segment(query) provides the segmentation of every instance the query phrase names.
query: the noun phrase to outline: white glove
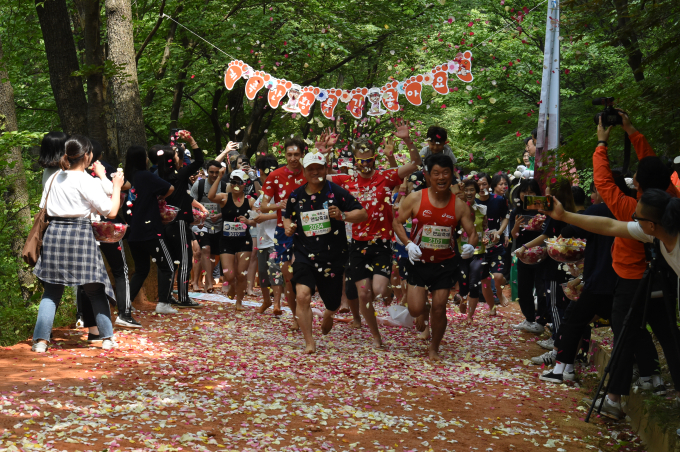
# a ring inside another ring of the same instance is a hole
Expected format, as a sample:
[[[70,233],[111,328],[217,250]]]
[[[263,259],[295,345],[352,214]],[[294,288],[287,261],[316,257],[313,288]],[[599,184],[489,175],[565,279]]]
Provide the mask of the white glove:
[[[518,165],[516,169],[522,173],[527,170],[527,167],[524,165]]]
[[[461,257],[464,259],[468,259],[472,257],[474,255],[475,247],[469,244],[464,244],[462,247]]]
[[[525,178],[529,179],[534,177],[534,171],[528,170],[527,170],[523,172],[522,176]]]
[[[408,253],[409,259],[412,264],[415,264],[415,261],[420,261],[421,255],[422,257],[422,252],[420,248],[412,242],[409,242],[406,246],[405,248]]]

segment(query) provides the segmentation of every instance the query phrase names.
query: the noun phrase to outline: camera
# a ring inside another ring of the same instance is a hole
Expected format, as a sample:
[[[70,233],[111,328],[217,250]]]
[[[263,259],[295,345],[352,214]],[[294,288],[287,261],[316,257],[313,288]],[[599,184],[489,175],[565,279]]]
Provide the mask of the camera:
[[[622,119],[617,110],[613,107],[614,99],[613,97],[601,97],[592,100],[592,105],[602,105],[606,108],[594,116],[594,121],[597,126],[600,122],[600,118],[602,118],[602,125],[604,129],[610,126],[622,125]]]

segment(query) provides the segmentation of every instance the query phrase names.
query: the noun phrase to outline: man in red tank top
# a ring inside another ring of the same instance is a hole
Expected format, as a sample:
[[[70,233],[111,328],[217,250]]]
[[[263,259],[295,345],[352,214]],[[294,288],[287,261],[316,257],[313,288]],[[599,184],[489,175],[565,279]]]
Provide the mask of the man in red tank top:
[[[416,318],[424,314],[426,320],[429,314],[432,332],[432,338],[429,348],[429,357],[433,360],[441,360],[438,351],[447,326],[446,307],[450,290],[455,281],[455,275],[459,268],[453,235],[459,223],[469,237],[468,245],[477,245],[478,237],[474,225],[474,220],[465,202],[449,191],[453,180],[453,162],[444,154],[434,154],[425,160],[425,174],[429,181],[429,188],[411,194],[402,201],[399,211],[393,222],[394,231],[401,242],[405,244],[412,264],[408,270],[407,278],[410,286],[407,293],[407,302],[410,315]],[[407,236],[403,224],[412,217],[411,239]],[[432,294],[432,308],[428,304],[428,289]]]

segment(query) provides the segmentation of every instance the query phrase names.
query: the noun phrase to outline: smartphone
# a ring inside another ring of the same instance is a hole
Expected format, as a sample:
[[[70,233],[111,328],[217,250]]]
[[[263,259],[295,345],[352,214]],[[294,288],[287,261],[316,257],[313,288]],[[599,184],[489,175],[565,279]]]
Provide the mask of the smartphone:
[[[237,142],[237,149],[242,149],[243,147],[243,142]]]
[[[552,211],[553,207],[552,197],[542,196],[534,196],[528,195],[524,197],[524,202],[523,206],[525,210],[535,210]]]

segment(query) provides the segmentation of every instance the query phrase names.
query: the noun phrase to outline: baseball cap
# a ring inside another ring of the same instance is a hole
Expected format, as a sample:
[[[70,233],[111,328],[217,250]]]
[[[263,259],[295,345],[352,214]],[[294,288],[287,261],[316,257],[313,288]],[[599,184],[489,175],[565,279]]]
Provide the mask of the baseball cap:
[[[241,170],[235,170],[230,173],[230,179],[234,178],[238,178],[245,182],[248,178],[245,172]]]
[[[325,166],[326,162],[324,155],[319,152],[308,152],[305,156],[303,160],[303,167],[305,168],[312,164],[319,164]]]

